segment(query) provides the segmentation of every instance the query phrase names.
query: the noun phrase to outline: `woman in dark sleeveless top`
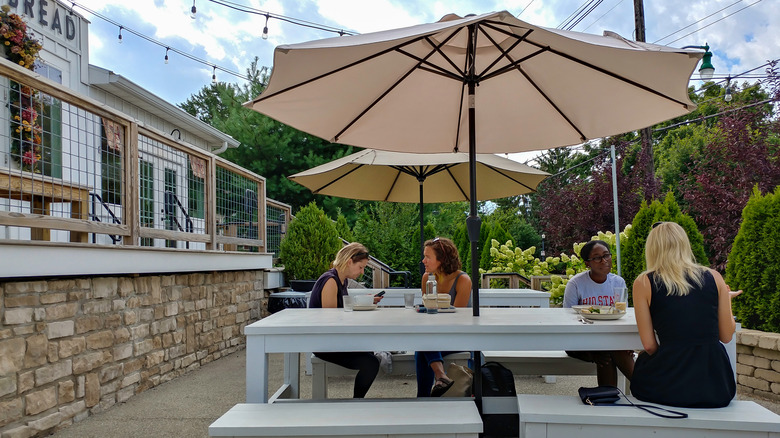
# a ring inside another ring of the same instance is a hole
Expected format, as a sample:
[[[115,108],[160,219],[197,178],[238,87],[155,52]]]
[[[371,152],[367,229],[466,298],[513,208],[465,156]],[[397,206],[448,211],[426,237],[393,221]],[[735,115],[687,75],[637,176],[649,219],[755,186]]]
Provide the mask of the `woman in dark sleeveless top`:
[[[423,263],[427,271],[422,278],[422,289],[425,294],[425,286],[429,275],[435,275],[438,293],[449,293],[451,305],[455,307],[471,307],[471,291],[472,285],[470,277],[460,269],[461,265],[457,249],[452,241],[446,238],[437,238],[425,242]],[[443,356],[456,352],[447,352],[432,351],[430,352],[415,352],[417,380],[417,397],[440,396],[454,383],[451,379],[447,377],[443,364]]]
[[[369,256],[368,250],[362,244],[354,242],[343,247],[337,254],[331,269],[322,274],[313,287],[309,302],[309,308],[343,308],[343,296],[348,294],[347,281],[351,279],[355,279],[362,275],[367,264]],[[354,370],[358,370],[353,391],[353,398],[364,398],[378,373],[380,365],[379,361],[372,352],[315,352],[314,355],[323,360]]]
[[[685,230],[674,222],[663,222],[655,224],[646,241],[647,270],[636,279],[633,286],[634,306],[639,332],[645,351],[640,354],[635,364],[631,386],[632,394],[640,400],[681,407],[710,408],[727,406],[734,397],[736,390],[734,372],[723,344],[730,342],[735,330],[730,299],[742,292],[731,292],[719,273],[696,263]]]

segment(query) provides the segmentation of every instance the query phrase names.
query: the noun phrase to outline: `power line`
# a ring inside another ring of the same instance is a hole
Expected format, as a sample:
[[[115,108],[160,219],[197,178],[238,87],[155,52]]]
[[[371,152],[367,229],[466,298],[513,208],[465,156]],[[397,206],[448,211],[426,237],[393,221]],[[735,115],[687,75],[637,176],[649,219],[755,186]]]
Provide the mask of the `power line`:
[[[355,35],[359,33],[350,31],[305,20],[273,13],[269,12],[225,0],[207,0],[213,3],[241,12],[273,18],[282,21],[301,26],[338,34],[342,36],[345,35]]]
[[[583,28],[583,32],[590,28],[592,26],[603,18],[608,14],[612,12],[615,8],[621,4],[624,0],[619,0],[613,7],[603,14],[584,29]]]
[[[667,44],[671,44],[687,37],[702,30],[723,20],[750,7],[762,1],[763,0],[756,0],[755,2],[744,7],[715,21],[704,26],[698,29],[672,41]]]

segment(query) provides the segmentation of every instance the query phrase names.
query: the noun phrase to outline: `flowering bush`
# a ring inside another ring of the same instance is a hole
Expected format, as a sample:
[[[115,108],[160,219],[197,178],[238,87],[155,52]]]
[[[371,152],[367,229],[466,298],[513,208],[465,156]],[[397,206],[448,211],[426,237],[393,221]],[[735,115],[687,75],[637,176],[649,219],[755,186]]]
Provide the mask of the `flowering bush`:
[[[30,87],[12,81],[10,85],[10,102],[9,106],[11,114],[11,155],[20,165],[23,170],[40,173],[40,161],[42,157],[42,128],[40,120],[40,113],[42,106],[38,97],[38,92]],[[27,25],[19,15],[9,13],[11,8],[7,5],[3,5],[0,9],[0,37],[7,59],[21,66],[32,70],[36,59],[42,46],[28,30]]]
[[[7,58],[11,61],[28,69],[32,69],[38,54],[42,47],[38,40],[35,39],[32,34],[28,32],[27,25],[18,14],[10,14],[10,7],[4,4],[0,10],[0,42],[2,42]]]
[[[490,270],[480,270],[481,273],[504,272],[516,272],[526,277],[551,275],[549,288],[551,304],[558,305],[562,304],[563,296],[568,279],[561,275],[572,276],[587,269],[584,263],[577,255],[586,242],[574,243],[573,248],[573,255],[562,254],[557,257],[547,257],[543,261],[535,257],[536,247],[531,247],[525,250],[514,247],[511,240],[501,244],[493,238],[490,251],[492,262]],[[616,235],[611,232],[600,232],[590,240],[602,240],[608,243],[611,254],[616,254]],[[627,244],[627,232],[631,227],[630,223],[620,234],[621,247]],[[613,272],[616,272],[616,262],[613,266]]]

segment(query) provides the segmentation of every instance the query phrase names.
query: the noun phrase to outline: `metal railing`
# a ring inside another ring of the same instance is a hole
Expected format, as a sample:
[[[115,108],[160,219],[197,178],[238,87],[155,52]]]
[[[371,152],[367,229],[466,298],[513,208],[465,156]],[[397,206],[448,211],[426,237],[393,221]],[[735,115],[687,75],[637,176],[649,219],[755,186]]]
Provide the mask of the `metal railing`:
[[[99,245],[149,246],[218,251],[275,252],[291,216],[289,206],[265,198],[265,179],[217,156],[144,125],[125,114],[3,60],[0,64],[0,95],[4,100],[0,110],[0,239],[84,243]]]

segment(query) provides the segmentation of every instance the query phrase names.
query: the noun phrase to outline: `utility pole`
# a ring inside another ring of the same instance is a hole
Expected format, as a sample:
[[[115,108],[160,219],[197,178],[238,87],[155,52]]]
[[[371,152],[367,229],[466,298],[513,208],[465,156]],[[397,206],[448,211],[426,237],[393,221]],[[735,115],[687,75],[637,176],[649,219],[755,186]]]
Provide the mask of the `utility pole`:
[[[635,40],[641,42],[646,42],[644,13],[643,0],[634,0],[635,35]],[[640,130],[640,137],[643,150],[645,150],[649,157],[649,167],[648,171],[651,176],[654,172],[654,160],[652,142],[652,135],[650,127],[647,127]]]

